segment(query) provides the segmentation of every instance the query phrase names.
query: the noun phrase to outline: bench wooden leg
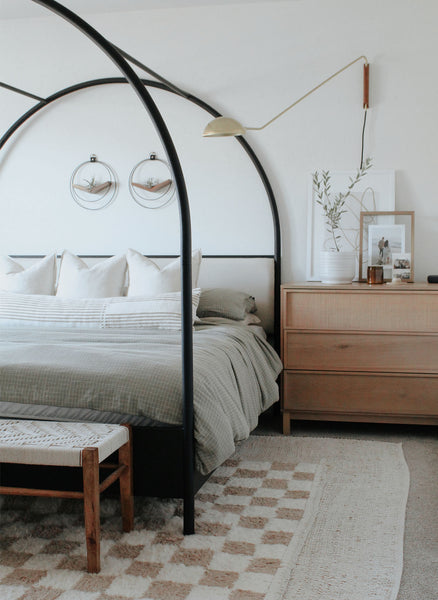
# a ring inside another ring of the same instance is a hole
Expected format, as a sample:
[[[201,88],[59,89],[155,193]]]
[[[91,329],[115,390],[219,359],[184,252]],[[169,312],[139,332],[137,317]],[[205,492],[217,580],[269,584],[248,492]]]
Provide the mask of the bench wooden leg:
[[[83,481],[85,526],[87,553],[87,570],[91,573],[96,573],[100,571],[100,502],[99,479],[99,466],[98,449],[92,447],[83,449],[82,454]]]
[[[120,488],[121,509],[122,517],[123,531],[128,532],[133,529],[134,515],[133,481],[132,460],[132,437],[130,431],[130,438],[127,443],[120,447],[119,452],[119,464],[123,464],[127,467],[120,476],[119,480]]]

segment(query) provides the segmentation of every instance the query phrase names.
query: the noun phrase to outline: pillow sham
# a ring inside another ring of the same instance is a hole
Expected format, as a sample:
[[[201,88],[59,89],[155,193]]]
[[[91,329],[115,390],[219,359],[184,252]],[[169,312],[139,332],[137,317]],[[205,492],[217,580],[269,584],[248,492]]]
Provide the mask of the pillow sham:
[[[53,253],[38,261],[26,268],[8,256],[0,256],[0,290],[26,294],[36,294],[53,295],[55,292],[56,270],[56,254]]]
[[[164,293],[181,291],[181,283],[180,258],[173,261],[162,268],[149,258],[144,256],[139,252],[129,248],[127,253],[128,275],[128,285],[127,296],[154,295]],[[196,289],[198,281],[200,266],[202,258],[202,251],[198,249],[192,252],[192,287]]]
[[[254,297],[244,292],[226,288],[211,288],[202,290],[201,296],[197,312],[197,315],[202,318],[211,316],[228,318],[235,320],[243,320],[248,313],[254,313],[257,309]]]
[[[164,294],[154,297],[143,297],[83,298],[75,299],[41,295],[17,294],[6,292],[0,292],[0,327],[13,328],[25,327],[98,328],[155,328],[177,330],[181,329],[181,292]],[[200,295],[200,288],[192,291],[192,322],[194,322]]]
[[[124,288],[126,271],[126,256],[114,256],[96,264],[90,267],[81,259],[67,250],[65,250],[62,255],[56,294],[58,297],[71,298],[104,298],[121,296]]]
[[[104,315],[103,324],[103,328],[136,327],[134,328],[151,327],[163,329],[181,330],[181,292],[170,292],[151,297],[137,297],[113,298],[106,306]],[[196,318],[196,312],[199,301],[201,290],[196,288],[192,292],[192,325]]]

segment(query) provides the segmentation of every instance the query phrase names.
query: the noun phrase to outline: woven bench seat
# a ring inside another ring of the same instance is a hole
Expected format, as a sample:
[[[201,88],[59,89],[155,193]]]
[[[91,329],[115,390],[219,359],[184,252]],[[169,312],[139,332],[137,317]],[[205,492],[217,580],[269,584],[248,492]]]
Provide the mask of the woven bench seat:
[[[99,464],[129,440],[129,430],[125,427],[118,425],[89,423],[13,420],[0,420],[0,462],[28,464],[67,466],[82,466],[82,450],[87,447],[94,447],[98,448]]]
[[[108,424],[18,420],[0,419],[0,463],[6,463],[68,467],[82,467],[83,479],[83,491],[54,490],[0,486],[0,494],[19,495],[48,496],[67,498],[82,498],[84,502],[85,530],[87,542],[87,567],[89,572],[98,572],[100,568],[100,493],[119,479],[123,527],[123,531],[130,531],[133,526],[133,487],[131,430],[129,426]],[[99,466],[107,458],[118,450],[118,464],[101,466],[113,469],[109,476],[101,482],[99,478]]]

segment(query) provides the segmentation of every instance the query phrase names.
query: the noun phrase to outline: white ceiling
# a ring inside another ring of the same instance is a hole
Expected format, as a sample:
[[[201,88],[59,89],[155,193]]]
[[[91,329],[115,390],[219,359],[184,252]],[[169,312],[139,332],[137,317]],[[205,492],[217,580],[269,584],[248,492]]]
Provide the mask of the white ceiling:
[[[65,0],[60,3],[80,15],[104,12],[129,11],[159,8],[178,8],[190,6],[198,6],[240,4],[247,4],[265,2],[268,0]],[[0,0],[0,19],[9,19],[46,16],[50,14],[47,9],[29,0]]]

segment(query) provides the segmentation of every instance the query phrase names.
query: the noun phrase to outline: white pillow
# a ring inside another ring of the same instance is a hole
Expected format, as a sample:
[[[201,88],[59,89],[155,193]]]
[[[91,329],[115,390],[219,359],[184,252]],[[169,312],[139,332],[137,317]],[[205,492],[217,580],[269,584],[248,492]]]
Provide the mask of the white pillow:
[[[129,249],[127,253],[128,273],[129,278],[127,296],[152,296],[163,293],[181,291],[180,257],[173,261],[161,269],[155,262],[135,250]],[[200,266],[202,257],[202,253],[200,249],[192,251],[192,287],[197,288]]]
[[[55,292],[56,270],[56,254],[52,253],[29,267],[25,268],[17,262],[8,256],[0,256],[0,290],[26,294],[36,294],[53,295]]]
[[[28,295],[0,292],[0,327],[11,328],[27,327],[96,328],[156,328],[177,330],[181,329],[181,293],[177,292],[165,294],[155,297],[143,297],[129,298],[125,297],[103,298],[61,298],[56,296]],[[195,319],[200,296],[200,288],[192,291],[192,324]]]
[[[60,297],[71,298],[104,298],[121,296],[124,288],[126,269],[126,256],[115,256],[98,263],[90,267],[80,258],[66,250],[62,255],[61,263],[56,295]]]

